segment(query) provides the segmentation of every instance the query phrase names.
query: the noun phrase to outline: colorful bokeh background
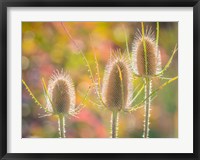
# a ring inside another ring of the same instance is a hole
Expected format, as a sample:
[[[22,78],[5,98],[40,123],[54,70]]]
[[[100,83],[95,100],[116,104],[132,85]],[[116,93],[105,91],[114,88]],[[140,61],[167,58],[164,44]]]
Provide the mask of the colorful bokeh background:
[[[42,104],[46,104],[43,92],[41,79],[44,78],[47,83],[54,70],[59,70],[63,69],[71,75],[76,89],[76,104],[78,105],[82,102],[87,91],[91,83],[85,62],[80,54],[78,49],[69,37],[60,22],[22,22],[22,77],[34,94]],[[121,49],[122,51],[126,51],[125,34],[126,31],[130,51],[134,37],[137,29],[141,30],[141,22],[65,22],[64,24],[76,43],[83,52],[91,65],[93,73],[97,73],[94,60],[94,53],[96,53],[99,64],[101,78],[103,78],[105,67],[109,59],[111,50]],[[160,91],[155,99],[153,100],[150,121],[150,138],[174,138],[178,137],[178,81],[170,84]],[[105,109],[100,109],[88,100],[85,101],[85,108],[75,117],[69,117],[66,121],[66,137],[71,138],[106,138],[110,137],[110,120],[111,112]],[[44,111],[36,105],[27,91],[22,85],[22,138],[55,138],[59,137],[58,132],[58,128],[57,117],[53,116],[39,118],[44,115]],[[121,112],[119,122],[119,138],[142,138],[143,132],[143,127],[144,109],[140,108],[136,112],[128,113]],[[178,44],[178,22],[160,22],[160,29],[159,44],[161,53],[162,67],[166,64],[169,59],[176,44]],[[165,77],[173,77],[178,75],[178,54],[176,54],[169,68],[165,73]],[[157,88],[166,81],[158,78],[154,78],[153,83],[153,89]],[[94,90],[91,90],[88,98],[97,103],[97,99]],[[149,26],[156,32],[156,22],[144,23],[145,27]],[[141,79],[134,80],[134,87],[141,83]]]

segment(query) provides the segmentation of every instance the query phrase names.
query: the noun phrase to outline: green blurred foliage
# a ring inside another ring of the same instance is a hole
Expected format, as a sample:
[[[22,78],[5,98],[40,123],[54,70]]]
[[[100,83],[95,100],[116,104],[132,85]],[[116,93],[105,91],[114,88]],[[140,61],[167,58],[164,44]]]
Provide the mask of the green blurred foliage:
[[[23,78],[39,101],[45,105],[45,100],[42,87],[41,79],[44,78],[47,83],[54,70],[59,69],[63,69],[71,75],[76,89],[76,100],[77,106],[81,103],[91,83],[85,62],[73,42],[67,35],[60,22],[22,22],[22,70]],[[94,53],[96,54],[99,64],[101,80],[103,77],[105,68],[110,56],[110,50],[120,49],[125,52],[126,48],[124,27],[128,36],[129,50],[131,50],[135,32],[140,29],[140,23],[126,22],[65,22],[64,24],[68,29],[74,40],[85,55],[92,67],[93,74],[97,72],[94,60]],[[178,137],[178,82],[176,81],[166,87],[158,93],[157,97],[153,100],[150,121],[150,138],[174,138]],[[66,120],[66,136],[74,138],[106,138],[110,136],[110,118],[111,112],[105,109],[100,109],[87,99],[85,108],[79,113],[78,117],[72,117]],[[34,103],[23,85],[22,96],[22,137],[39,137],[43,138],[58,137],[57,125],[57,117],[52,116],[48,117],[38,118],[45,113]],[[143,126],[144,109],[141,108],[132,113],[121,113],[119,121],[119,138],[142,138]],[[160,36],[159,40],[162,62],[162,67],[166,64],[175,46],[178,42],[178,23],[174,22],[160,22]],[[170,67],[165,74],[165,77],[173,77],[178,75],[178,55],[177,53]],[[157,78],[153,79],[153,89],[159,87],[164,81]],[[96,102],[97,100],[94,90],[92,90],[88,98]],[[143,81],[140,78],[133,82],[135,87]],[[152,29],[156,31],[155,27],[156,23],[148,23],[144,24],[152,27]],[[139,99],[145,95],[144,94],[139,97]]]

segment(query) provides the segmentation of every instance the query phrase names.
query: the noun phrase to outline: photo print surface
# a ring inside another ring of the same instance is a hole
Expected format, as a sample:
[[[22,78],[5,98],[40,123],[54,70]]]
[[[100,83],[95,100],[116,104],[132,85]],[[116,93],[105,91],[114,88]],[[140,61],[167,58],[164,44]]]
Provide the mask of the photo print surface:
[[[22,138],[178,138],[178,22],[22,22]]]

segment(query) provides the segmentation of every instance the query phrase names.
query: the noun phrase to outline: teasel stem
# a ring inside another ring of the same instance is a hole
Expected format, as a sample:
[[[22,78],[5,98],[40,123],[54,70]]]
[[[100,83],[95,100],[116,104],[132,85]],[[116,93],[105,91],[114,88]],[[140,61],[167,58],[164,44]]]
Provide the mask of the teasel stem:
[[[158,47],[159,37],[159,22],[156,22],[156,44]]]
[[[58,127],[59,130],[60,138],[65,138],[65,118],[63,114],[59,114],[58,119],[58,125],[59,129]]]
[[[145,97],[146,101],[145,102],[145,107],[144,105],[145,109],[145,112],[144,117],[145,115],[144,122],[144,129],[143,136],[144,138],[148,138],[149,136],[149,127],[150,111],[151,102],[151,98],[150,94],[151,96],[151,92],[152,80],[149,78],[145,78]]]
[[[117,138],[118,136],[118,121],[119,115],[118,111],[113,111],[111,117],[111,137],[113,138]]]

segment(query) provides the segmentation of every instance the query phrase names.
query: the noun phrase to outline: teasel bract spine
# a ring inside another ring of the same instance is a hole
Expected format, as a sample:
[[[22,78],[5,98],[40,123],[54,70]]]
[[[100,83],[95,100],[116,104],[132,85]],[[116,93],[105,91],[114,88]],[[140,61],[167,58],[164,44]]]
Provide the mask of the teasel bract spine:
[[[110,59],[109,63],[106,68],[103,81],[102,92],[102,99],[107,109],[111,111],[112,112],[111,119],[111,137],[113,138],[117,138],[118,136],[118,127],[119,113],[127,107],[129,106],[131,99],[133,91],[132,80],[132,73],[131,66],[129,62],[127,57],[125,55],[122,55],[120,51],[114,52],[114,56]]]

